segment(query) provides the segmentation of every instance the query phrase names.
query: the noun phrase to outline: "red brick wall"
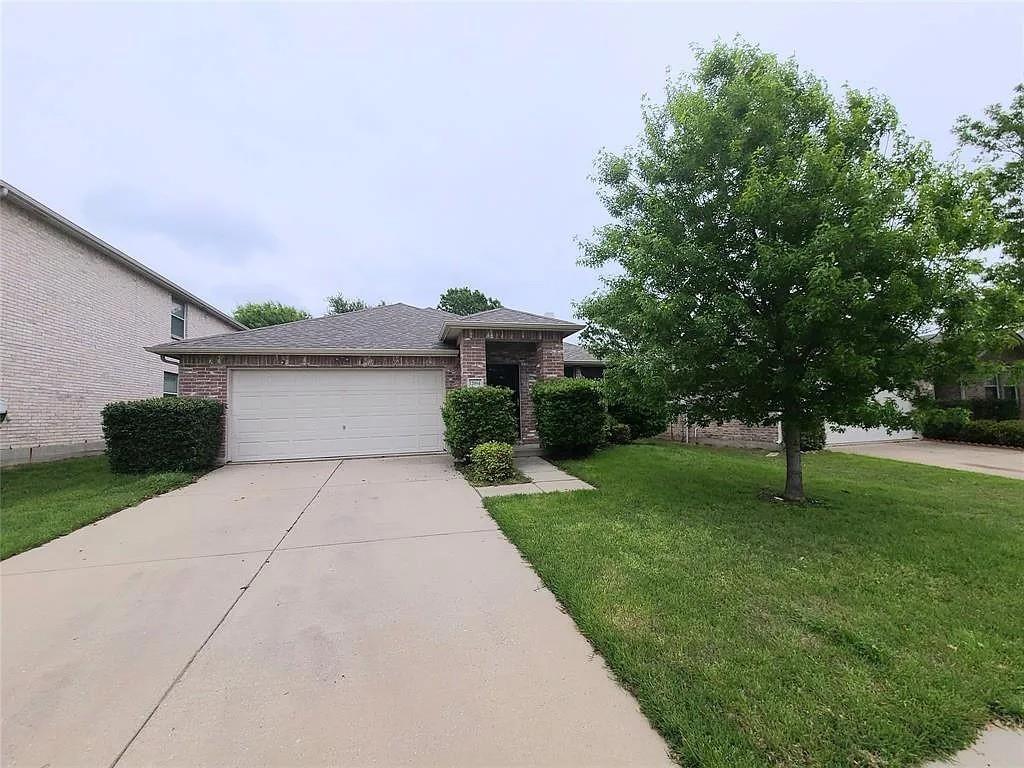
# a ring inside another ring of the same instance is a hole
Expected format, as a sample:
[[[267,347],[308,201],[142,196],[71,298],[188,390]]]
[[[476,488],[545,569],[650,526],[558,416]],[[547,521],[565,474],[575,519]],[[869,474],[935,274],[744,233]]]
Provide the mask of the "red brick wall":
[[[486,381],[486,340],[482,335],[474,336],[470,333],[463,333],[459,340],[460,386],[467,386],[471,380]]]
[[[731,445],[740,447],[763,448],[774,448],[779,446],[778,425],[764,426],[747,426],[738,421],[731,421],[712,424],[706,427],[701,427],[687,424],[685,414],[676,419],[660,437],[676,441],[702,443],[716,445]]]

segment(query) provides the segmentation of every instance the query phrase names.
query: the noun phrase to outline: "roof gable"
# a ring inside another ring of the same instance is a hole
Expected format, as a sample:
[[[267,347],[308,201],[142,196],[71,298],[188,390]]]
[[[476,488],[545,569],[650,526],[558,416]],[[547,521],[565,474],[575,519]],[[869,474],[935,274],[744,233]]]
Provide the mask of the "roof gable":
[[[583,329],[583,325],[549,316],[536,314],[504,307],[500,307],[464,316],[458,316],[446,321],[441,329],[440,338],[444,340],[454,339],[462,329],[476,328],[551,330],[560,331],[566,336]]]

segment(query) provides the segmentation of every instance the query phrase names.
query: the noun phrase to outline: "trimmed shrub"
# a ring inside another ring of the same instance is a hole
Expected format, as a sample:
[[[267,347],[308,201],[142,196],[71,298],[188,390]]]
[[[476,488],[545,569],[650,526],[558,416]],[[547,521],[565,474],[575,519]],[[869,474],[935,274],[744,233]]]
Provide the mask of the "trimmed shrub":
[[[532,395],[535,407],[536,422],[541,445],[547,452],[556,455],[578,456],[590,454],[604,441],[606,434],[607,407],[600,381],[582,378],[555,378],[535,382]]]
[[[608,428],[608,442],[615,444],[622,444],[629,443],[632,439],[632,432],[629,425],[617,421],[609,415]]]
[[[214,464],[223,438],[223,404],[215,400],[191,397],[162,397],[143,400],[113,402],[105,406],[102,412],[102,424],[108,458],[112,471],[119,473],[136,473],[166,471],[193,471],[208,468]]]
[[[801,452],[810,452],[823,450],[826,443],[826,430],[824,422],[819,422],[815,425],[810,427],[805,427],[801,430],[800,441],[800,448]]]
[[[922,435],[927,438],[946,439],[957,439],[963,427],[970,422],[970,411],[965,408],[953,408],[951,409],[930,409],[918,412],[915,416],[915,420]]]
[[[515,407],[512,390],[502,387],[470,387],[451,390],[447,394],[441,411],[445,427],[444,440],[456,462],[465,462],[474,447],[486,442],[514,443],[517,438]]]
[[[658,435],[666,430],[672,417],[669,403],[671,399],[659,380],[652,381],[635,371],[622,366],[611,366],[606,370],[604,381],[608,412],[616,421],[629,427],[632,438],[644,438]]]
[[[470,466],[473,477],[478,481],[497,483],[504,482],[516,477],[513,446],[507,443],[499,442],[485,442],[474,447],[470,453]]]
[[[962,427],[956,439],[966,442],[980,443],[1009,446],[1024,447],[1024,420],[1006,420],[1002,421],[988,420],[978,420],[970,422]]]
[[[946,410],[957,408],[967,408],[970,412],[972,419],[1001,421],[1008,420],[1019,420],[1020,416],[1019,404],[1014,400],[1000,400],[984,398],[974,398],[959,400],[941,400],[935,401],[935,407]]]

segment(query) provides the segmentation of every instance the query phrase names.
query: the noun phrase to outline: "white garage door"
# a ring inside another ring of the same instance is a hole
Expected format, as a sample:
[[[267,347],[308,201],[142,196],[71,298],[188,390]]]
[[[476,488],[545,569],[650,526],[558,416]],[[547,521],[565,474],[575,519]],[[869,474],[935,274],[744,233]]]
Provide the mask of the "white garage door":
[[[826,437],[826,445],[833,445],[884,441],[907,440],[915,437],[916,433],[910,430],[898,430],[890,433],[884,428],[874,428],[868,429],[857,427],[848,427],[844,432],[840,432],[834,425],[828,425]],[[895,400],[901,411],[908,412],[912,407],[910,402],[890,392],[883,392],[875,397],[880,402],[890,399]]]
[[[371,370],[233,370],[229,386],[228,431],[228,459],[234,461],[381,455],[443,451],[443,430],[440,412],[444,391],[442,370]]]

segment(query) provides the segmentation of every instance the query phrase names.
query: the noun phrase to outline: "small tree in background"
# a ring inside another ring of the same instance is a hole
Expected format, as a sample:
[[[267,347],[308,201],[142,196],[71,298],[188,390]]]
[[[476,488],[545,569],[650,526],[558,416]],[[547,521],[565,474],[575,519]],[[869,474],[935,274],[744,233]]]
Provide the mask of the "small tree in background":
[[[979,175],[983,190],[995,207],[1000,225],[996,238],[1004,256],[989,270],[989,277],[997,282],[1006,282],[1012,285],[1018,293],[1024,293],[1024,83],[1017,85],[1008,107],[996,104],[986,108],[984,119],[972,119],[966,115],[961,116],[956,123],[955,131],[962,146],[974,148],[982,167]]]
[[[368,304],[361,299],[355,298],[346,298],[340,291],[339,293],[326,297],[327,307],[327,314],[341,314],[368,308]]]
[[[984,195],[995,211],[997,223],[989,242],[1000,250],[985,273],[983,310],[993,316],[989,323],[1003,332],[977,341],[980,347],[975,369],[952,370],[946,380],[982,379],[996,374],[1014,383],[1024,382],[1024,359],[1008,365],[1000,363],[1000,354],[1020,344],[1015,332],[1024,326],[1024,84],[1018,84],[1008,107],[996,104],[986,108],[984,119],[972,119],[965,115],[958,119],[955,130],[962,146],[976,149],[976,158],[981,164],[975,176]]]
[[[834,98],[820,79],[789,62],[742,43],[698,52],[696,72],[668,85],[665,105],[647,107],[639,146],[620,155],[605,154],[598,162],[603,201],[613,220],[585,244],[582,263],[596,267],[617,265],[602,291],[579,304],[591,325],[584,338],[605,359],[655,367],[673,401],[685,401],[689,418],[698,423],[738,419],[751,425],[782,422],[787,465],[785,499],[803,500],[801,434],[825,421],[869,427],[903,425],[904,418],[893,402],[877,403],[873,397],[882,390],[908,395],[920,380],[931,380],[935,363],[961,362],[985,314],[979,311],[981,262],[964,254],[981,243],[987,209],[972,198],[969,178],[934,161],[927,145],[913,142],[901,128],[894,106],[878,95],[846,89],[841,99]],[[935,344],[923,339],[928,328],[942,331]]]
[[[250,328],[257,328],[275,325],[310,318],[309,314],[303,310],[274,301],[267,301],[263,302],[248,302],[235,308],[233,316],[236,321]]]
[[[450,288],[441,294],[437,307],[438,309],[462,316],[500,307],[500,302],[496,299],[488,297],[479,290],[472,289],[467,286]]]

